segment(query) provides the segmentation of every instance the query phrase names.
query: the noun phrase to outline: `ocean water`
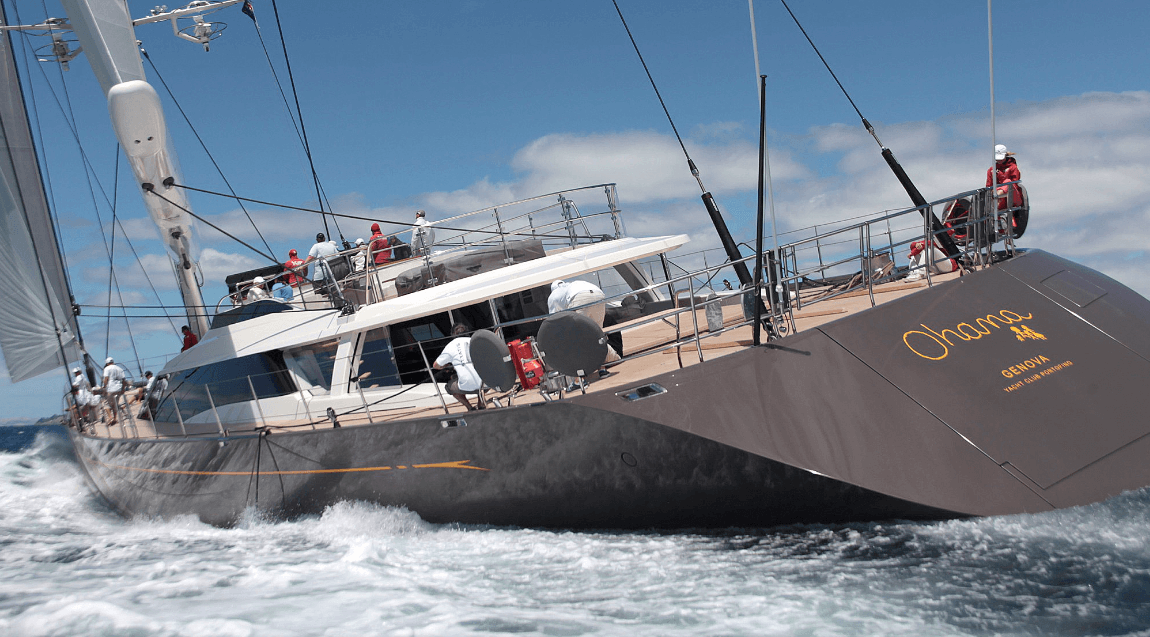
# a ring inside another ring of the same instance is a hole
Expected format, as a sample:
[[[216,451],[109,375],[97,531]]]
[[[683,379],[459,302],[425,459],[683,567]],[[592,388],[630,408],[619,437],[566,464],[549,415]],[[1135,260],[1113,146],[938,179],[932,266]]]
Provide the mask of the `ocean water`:
[[[289,521],[247,520],[234,529],[218,529],[189,518],[170,520],[122,519],[88,491],[61,429],[0,426],[0,635],[261,636],[318,635],[819,635],[1150,635],[1150,490],[1127,493],[1100,504],[1046,514],[928,523],[881,523],[732,530],[715,533],[562,532],[427,524],[410,511],[353,503],[339,504],[318,516]]]

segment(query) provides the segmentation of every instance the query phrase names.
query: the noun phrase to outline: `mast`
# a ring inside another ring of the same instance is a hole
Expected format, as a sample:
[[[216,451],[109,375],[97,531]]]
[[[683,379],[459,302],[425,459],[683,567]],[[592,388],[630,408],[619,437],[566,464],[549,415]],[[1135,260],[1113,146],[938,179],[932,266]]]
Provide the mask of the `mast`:
[[[172,187],[172,183],[183,183],[177,155],[171,142],[159,97],[154,89],[146,80],[135,37],[134,25],[123,0],[61,0],[72,28],[106,96],[114,132],[133,172],[144,203],[168,250],[190,326],[199,336],[208,330],[208,318],[200,289],[202,276],[198,263],[200,254],[189,203],[183,190]]]

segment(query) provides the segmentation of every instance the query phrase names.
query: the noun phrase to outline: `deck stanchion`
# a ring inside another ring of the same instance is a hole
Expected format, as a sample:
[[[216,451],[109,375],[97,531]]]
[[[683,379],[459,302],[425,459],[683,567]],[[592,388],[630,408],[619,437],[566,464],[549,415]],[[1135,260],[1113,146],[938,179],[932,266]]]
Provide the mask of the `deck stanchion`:
[[[666,282],[667,280],[672,306],[676,309],[675,316],[675,329],[676,333],[675,338],[676,342],[681,341],[681,336],[680,317],[681,313],[678,309],[678,302],[665,253],[660,253],[659,256],[664,272]],[[676,348],[676,355],[678,360],[679,368],[683,367],[681,355],[681,345]]]
[[[178,406],[178,402],[173,394],[172,400],[176,413],[178,422],[183,436],[186,438],[188,434],[180,411]]]
[[[305,409],[305,414],[307,417],[307,419],[313,430],[317,429],[315,423],[310,414],[310,406],[304,394],[304,390],[301,389],[299,393],[300,393],[300,398],[304,405]]]
[[[370,409],[365,398],[362,388],[358,380],[356,380],[356,384],[357,390],[363,404],[364,408],[369,424],[375,424],[370,414]]]
[[[251,376],[248,374],[247,379],[254,403],[260,416],[261,425],[266,428],[266,420],[260,404],[259,399],[254,389],[254,384],[252,383]]]
[[[823,256],[821,249],[821,237],[818,230],[817,225],[814,225],[815,241],[816,252],[818,256],[820,277],[824,279],[826,278],[825,266]]]
[[[124,413],[127,417],[136,438],[140,437],[139,429],[131,411],[127,397],[127,393],[123,392],[117,399],[118,404],[122,399]]]
[[[604,187],[607,198],[610,215],[615,229],[615,238],[618,239],[625,235],[625,230],[623,227],[621,218],[617,207],[615,186],[610,185]]]
[[[687,278],[690,297],[691,314],[694,332],[694,339],[700,364],[704,359],[701,347],[695,297],[695,292],[692,278]]]
[[[871,235],[870,224],[866,223],[859,229],[864,237],[864,279],[866,283],[869,297],[872,308],[876,306],[873,287],[873,253],[871,247]]]
[[[931,270],[934,260],[934,249],[933,236],[930,230],[930,220],[926,217],[924,211],[924,240],[923,247],[925,276],[928,288],[933,285],[932,281]]]
[[[434,374],[421,342],[422,341],[417,341],[417,345],[425,365],[425,369],[428,371],[429,377],[446,414],[450,414],[450,412],[439,385],[434,376]]]
[[[219,431],[220,435],[226,435],[226,432],[222,426],[222,423],[219,417],[214,400],[211,394],[209,385],[205,384],[204,386],[214,418],[215,418]]]

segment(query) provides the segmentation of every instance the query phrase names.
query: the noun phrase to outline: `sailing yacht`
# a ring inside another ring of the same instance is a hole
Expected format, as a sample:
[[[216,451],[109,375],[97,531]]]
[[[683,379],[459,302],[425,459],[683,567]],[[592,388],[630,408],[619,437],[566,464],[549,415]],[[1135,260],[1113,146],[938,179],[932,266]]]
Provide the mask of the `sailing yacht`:
[[[315,513],[343,499],[406,507],[429,521],[572,528],[684,528],[886,519],[929,519],[1042,511],[1094,502],[1150,483],[1150,425],[1132,416],[1150,373],[1150,303],[1109,277],[1047,253],[1013,246],[1029,204],[987,188],[818,229],[749,258],[730,251],[724,261],[687,270],[674,261],[687,236],[628,237],[615,184],[597,184],[515,201],[434,222],[436,242],[403,258],[395,245],[387,262],[356,269],[357,246],[312,262],[304,282],[292,287],[281,264],[232,274],[224,298],[203,300],[192,212],[158,97],[144,75],[133,30],[144,23],[193,18],[235,2],[200,2],[134,20],[117,0],[63,0],[69,18],[50,27],[74,32],[105,93],[113,126],[173,264],[189,325],[200,341],[167,361],[154,394],[118,405],[128,416],[115,425],[71,405],[68,432],[91,488],[124,515],[194,515],[211,524],[230,525],[248,511],[279,517]],[[3,43],[3,212],[6,224],[0,341],[14,381],[75,364],[88,365],[20,94],[9,39]],[[458,323],[468,324],[484,409],[472,411],[454,402],[433,366]],[[603,325],[578,312],[547,313],[551,283],[577,277],[610,287]],[[913,242],[948,246],[941,258],[930,249],[919,280],[898,260]],[[759,275],[726,292],[711,285],[733,269]],[[186,36],[206,46],[213,35],[202,16]],[[609,343],[623,356],[608,364]]]

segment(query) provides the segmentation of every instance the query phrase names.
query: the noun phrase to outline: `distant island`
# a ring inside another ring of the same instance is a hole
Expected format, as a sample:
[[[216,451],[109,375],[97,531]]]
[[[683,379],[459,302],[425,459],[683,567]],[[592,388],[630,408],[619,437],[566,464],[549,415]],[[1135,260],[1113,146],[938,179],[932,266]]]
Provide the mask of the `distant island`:
[[[28,418],[0,418],[0,427],[37,426],[43,426],[64,425],[65,421],[62,414],[57,414],[35,420]]]

